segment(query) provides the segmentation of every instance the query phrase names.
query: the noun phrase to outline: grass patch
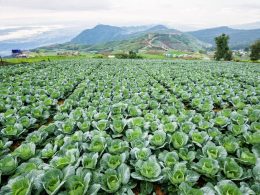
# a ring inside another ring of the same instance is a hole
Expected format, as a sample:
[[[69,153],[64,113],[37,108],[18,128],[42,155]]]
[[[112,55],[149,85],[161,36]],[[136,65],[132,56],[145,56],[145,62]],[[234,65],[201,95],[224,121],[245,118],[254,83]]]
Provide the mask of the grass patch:
[[[180,51],[176,50],[170,50],[166,53],[174,55],[180,55],[187,54],[187,52]]]
[[[165,54],[150,54],[142,53],[144,54],[139,54],[142,58],[147,59],[165,59],[167,58],[163,55]]]
[[[3,59],[3,65],[17,64],[26,63],[33,63],[45,61],[55,61],[59,60],[74,59],[94,58],[95,58],[97,54],[84,54],[86,55],[74,56],[53,56],[55,55],[49,56],[40,56],[25,58],[7,58]]]

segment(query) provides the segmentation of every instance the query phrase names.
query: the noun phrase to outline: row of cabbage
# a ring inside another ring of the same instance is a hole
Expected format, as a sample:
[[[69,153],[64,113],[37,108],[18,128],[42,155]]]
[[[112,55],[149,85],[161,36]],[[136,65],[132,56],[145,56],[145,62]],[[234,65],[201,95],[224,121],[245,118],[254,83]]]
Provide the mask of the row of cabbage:
[[[81,64],[71,61],[64,64],[52,63],[44,63],[40,69],[39,64],[31,65],[22,65],[17,67],[7,67],[0,70],[3,75],[9,75],[1,78],[0,89],[0,126],[1,130],[0,151],[1,156],[16,139],[20,140],[24,138],[28,132],[38,128],[42,124],[50,120],[51,116],[56,113],[58,101],[67,97],[82,80],[96,68],[96,65],[91,66],[91,64]],[[19,70],[23,70],[13,76],[12,73],[16,73],[16,68]]]
[[[32,193],[63,194],[132,194],[136,191],[142,194],[151,194],[154,190],[154,184],[160,185],[162,190],[167,194],[219,194],[223,195],[252,194],[260,194],[260,175],[259,82],[250,78],[257,78],[259,70],[256,66],[235,70],[236,64],[217,64],[186,62],[175,63],[164,61],[116,61],[88,61],[98,68],[89,74],[83,71],[82,75],[87,75],[77,86],[73,93],[56,109],[53,123],[48,124],[28,134],[22,144],[11,153],[5,152],[2,156],[0,162],[0,169],[2,176],[2,187],[0,194],[28,194]],[[57,74],[63,74],[72,63],[67,61],[66,68],[60,70]],[[85,67],[80,65],[69,70],[82,71],[79,67]],[[239,100],[238,107],[232,100],[238,96]],[[252,91],[241,98],[244,92]],[[78,78],[70,74],[71,80]],[[78,61],[79,64],[85,64],[85,61]],[[53,67],[60,67],[65,66],[57,64]],[[247,76],[252,73],[252,77]]]

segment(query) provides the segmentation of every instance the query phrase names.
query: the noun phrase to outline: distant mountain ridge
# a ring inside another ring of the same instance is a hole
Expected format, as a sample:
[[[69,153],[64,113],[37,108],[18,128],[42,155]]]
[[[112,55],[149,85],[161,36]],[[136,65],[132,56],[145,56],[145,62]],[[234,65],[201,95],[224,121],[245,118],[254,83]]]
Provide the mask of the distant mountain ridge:
[[[17,31],[17,36],[21,30],[35,29],[35,27],[28,27],[10,28],[3,30],[4,28],[0,29],[0,51],[0,55],[10,55],[11,49],[22,49],[43,48],[50,49],[55,52],[56,50],[69,50],[90,51],[129,51],[130,49],[143,51],[156,50],[165,51],[171,49],[179,50],[196,51],[203,50],[215,45],[214,38],[223,33],[230,35],[230,45],[232,49],[243,49],[250,46],[255,41],[260,38],[260,22],[256,22],[254,23],[235,25],[228,27],[224,26],[222,27],[212,28],[188,32],[184,32],[161,25],[133,26],[127,26],[121,27],[106,25],[98,25],[91,29],[82,30],[83,26],[67,27],[54,30],[29,37],[30,36],[23,37],[20,39],[14,39],[3,40],[3,37],[9,37],[10,32],[13,36]]]
[[[126,40],[132,38],[136,38],[136,37],[147,33],[151,33],[169,30],[171,31],[178,32],[180,32],[174,29],[168,29],[166,26],[162,25],[158,25],[146,28],[144,27],[141,29],[137,27],[135,28],[119,27],[101,24],[94,27],[95,28],[85,30],[82,32],[77,36],[71,40],[71,43],[82,44],[91,45],[109,42],[114,41]]]
[[[212,46],[216,43],[215,42],[214,38],[224,33],[230,36],[230,47],[233,49],[242,49],[246,47],[248,47],[254,42],[259,39],[260,39],[260,29],[253,29],[249,30],[239,29],[235,29],[225,26],[221,27],[213,28],[189,32],[188,33],[192,35],[201,41],[211,44]]]
[[[147,27],[143,26],[139,28],[137,27],[120,27],[105,25],[97,25],[95,28],[85,30],[73,39],[71,40],[70,44],[89,45],[88,50],[102,51],[129,50],[157,50],[166,51],[170,49],[193,51],[203,50],[207,45],[199,41],[195,38],[187,34],[182,32],[175,29],[171,29],[163,25],[159,25],[151,26]]]

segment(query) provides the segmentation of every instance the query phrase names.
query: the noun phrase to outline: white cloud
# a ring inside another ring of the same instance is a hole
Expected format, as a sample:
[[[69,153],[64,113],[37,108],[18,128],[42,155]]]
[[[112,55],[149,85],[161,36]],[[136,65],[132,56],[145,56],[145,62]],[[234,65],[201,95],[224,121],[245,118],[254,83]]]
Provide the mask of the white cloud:
[[[116,25],[158,24],[159,23],[167,24],[171,26],[185,26],[206,27],[226,25],[232,25],[260,21],[260,0],[158,0],[72,0],[0,0],[0,5],[1,9],[0,16],[0,22],[2,26],[11,25],[34,25],[39,24],[43,25],[58,24],[62,24],[71,25],[78,24],[84,27],[91,27],[97,24],[102,23]]]
[[[24,28],[17,26],[13,27],[1,28],[0,30],[5,30],[12,29],[12,31],[7,33],[0,36],[0,41],[4,41],[24,39],[33,37],[41,34],[44,33],[48,32],[62,28],[62,26],[33,26],[25,28]]]

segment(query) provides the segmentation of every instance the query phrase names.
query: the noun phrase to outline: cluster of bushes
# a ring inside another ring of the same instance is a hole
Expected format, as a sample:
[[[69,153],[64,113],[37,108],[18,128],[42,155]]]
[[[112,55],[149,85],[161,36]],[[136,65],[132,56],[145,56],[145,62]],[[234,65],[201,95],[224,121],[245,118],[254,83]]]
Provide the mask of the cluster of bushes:
[[[125,53],[115,54],[115,57],[118,59],[142,59],[142,57],[138,55],[137,54],[137,53],[133,51],[129,51],[129,53]]]

